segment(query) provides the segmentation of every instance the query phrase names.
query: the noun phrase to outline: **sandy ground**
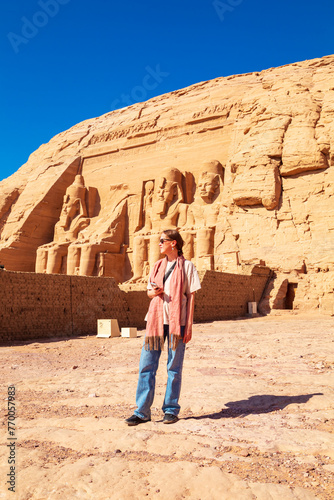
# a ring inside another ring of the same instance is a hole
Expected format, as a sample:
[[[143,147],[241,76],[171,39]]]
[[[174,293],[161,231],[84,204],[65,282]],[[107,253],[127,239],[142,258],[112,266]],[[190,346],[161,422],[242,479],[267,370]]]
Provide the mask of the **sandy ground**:
[[[143,339],[143,332],[135,339],[86,337],[17,343],[0,347],[1,405],[2,438],[0,443],[1,499],[144,499],[245,500],[334,499],[334,319],[330,317],[282,312],[277,315],[194,325],[194,340],[187,346],[182,393],[180,421],[172,425],[163,425],[161,409],[166,379],[166,352],[162,355],[151,422],[129,428],[123,420],[133,413],[140,351]],[[7,490],[10,451],[7,424],[7,385],[15,386],[15,493]]]

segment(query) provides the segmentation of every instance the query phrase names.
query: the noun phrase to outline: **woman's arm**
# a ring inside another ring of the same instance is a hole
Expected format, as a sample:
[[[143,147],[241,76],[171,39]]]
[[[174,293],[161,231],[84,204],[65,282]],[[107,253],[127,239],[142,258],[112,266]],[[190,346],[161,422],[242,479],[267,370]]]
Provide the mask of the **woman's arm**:
[[[184,343],[188,343],[191,340],[192,336],[192,326],[193,322],[194,308],[195,292],[192,293],[187,295],[187,316],[185,332],[184,337]]]

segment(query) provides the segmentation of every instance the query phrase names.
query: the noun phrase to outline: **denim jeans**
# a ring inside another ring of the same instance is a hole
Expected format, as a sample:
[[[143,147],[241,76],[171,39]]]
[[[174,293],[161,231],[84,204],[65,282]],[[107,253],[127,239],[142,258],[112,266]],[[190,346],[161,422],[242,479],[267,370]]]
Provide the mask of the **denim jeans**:
[[[154,398],[156,373],[159,365],[161,350],[145,350],[145,343],[142,349],[139,367],[139,376],[136,397],[136,403],[138,408],[133,413],[142,419],[147,420],[151,418],[151,407]],[[180,395],[181,387],[182,371],[185,349],[185,345],[182,340],[179,342],[175,351],[173,351],[170,345],[168,333],[169,333],[169,325],[164,325],[164,337],[168,339],[168,349],[167,370],[168,376],[164,402],[162,408],[163,412],[169,414],[178,415],[180,408],[178,401]],[[184,332],[184,327],[181,327],[181,335],[183,338]]]

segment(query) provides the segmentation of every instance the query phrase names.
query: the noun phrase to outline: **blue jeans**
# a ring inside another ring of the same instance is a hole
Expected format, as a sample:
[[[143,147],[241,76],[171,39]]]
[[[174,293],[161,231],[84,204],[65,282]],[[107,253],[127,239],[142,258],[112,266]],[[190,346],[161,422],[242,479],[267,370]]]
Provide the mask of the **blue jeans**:
[[[155,382],[156,372],[158,368],[161,350],[145,350],[145,343],[142,349],[139,367],[139,376],[136,397],[136,403],[138,408],[133,413],[142,419],[147,420],[151,418],[151,406],[153,402],[155,389]],[[168,375],[167,384],[164,402],[162,408],[163,412],[169,414],[178,415],[180,408],[178,401],[180,395],[181,387],[182,371],[185,349],[185,344],[180,340],[175,351],[172,350],[169,341],[169,325],[164,325],[164,337],[168,339],[168,350],[167,371]],[[185,327],[181,327],[181,335],[183,339]]]

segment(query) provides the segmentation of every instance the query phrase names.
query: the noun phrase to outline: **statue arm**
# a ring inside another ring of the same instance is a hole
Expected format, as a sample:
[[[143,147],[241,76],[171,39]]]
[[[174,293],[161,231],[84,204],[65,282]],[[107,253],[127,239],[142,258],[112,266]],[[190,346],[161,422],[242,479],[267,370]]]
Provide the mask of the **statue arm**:
[[[192,228],[194,226],[195,222],[193,211],[191,207],[189,207],[187,211],[187,218],[186,225],[188,228]]]
[[[79,219],[76,221],[75,221],[71,230],[73,237],[77,238],[80,231],[84,229],[90,224],[90,219],[88,218],[84,218],[86,219]]]
[[[187,221],[187,217],[188,205],[184,203],[185,204],[180,204],[180,208],[178,222],[178,227],[182,227],[186,225]]]

